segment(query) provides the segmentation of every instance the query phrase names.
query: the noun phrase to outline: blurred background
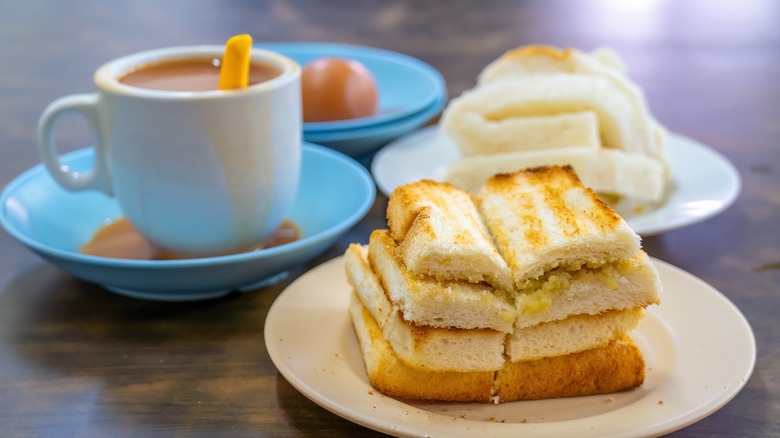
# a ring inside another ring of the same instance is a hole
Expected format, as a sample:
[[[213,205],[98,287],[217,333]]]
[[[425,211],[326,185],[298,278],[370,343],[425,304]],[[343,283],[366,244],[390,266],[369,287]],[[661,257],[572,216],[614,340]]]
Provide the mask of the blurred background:
[[[758,370],[737,399],[711,418],[681,432],[681,436],[715,436],[721,427],[738,420],[752,429],[742,431],[748,436],[777,436],[780,409],[778,367],[780,360],[780,336],[776,306],[780,273],[780,0],[707,0],[465,1],[229,0],[40,1],[0,0],[0,188],[39,161],[35,145],[37,117],[50,102],[67,94],[93,91],[92,74],[101,64],[120,56],[158,47],[223,43],[232,35],[249,32],[256,42],[287,41],[323,41],[372,46],[410,54],[436,67],[446,79],[450,98],[473,86],[480,69],[506,51],[523,44],[547,44],[588,50],[609,45],[625,59],[630,77],[644,89],[652,113],[669,130],[695,139],[724,154],[740,170],[743,187],[738,201],[723,214],[691,227],[644,240],[648,253],[685,269],[715,286],[739,306],[750,321],[758,338]],[[0,294],[5,292],[17,272],[35,269],[56,284],[67,276],[48,266],[0,230]],[[62,120],[57,135],[63,153],[92,143],[82,120],[74,116]],[[385,199],[379,195],[372,218],[357,226],[349,237],[361,241],[382,221]],[[341,244],[318,259],[317,263],[344,252]],[[281,393],[302,398],[288,385]],[[337,419],[324,412],[320,421],[333,422]],[[0,410],[16,402],[0,399]],[[308,415],[320,415],[312,403]],[[288,406],[299,407],[304,401],[295,400]]]

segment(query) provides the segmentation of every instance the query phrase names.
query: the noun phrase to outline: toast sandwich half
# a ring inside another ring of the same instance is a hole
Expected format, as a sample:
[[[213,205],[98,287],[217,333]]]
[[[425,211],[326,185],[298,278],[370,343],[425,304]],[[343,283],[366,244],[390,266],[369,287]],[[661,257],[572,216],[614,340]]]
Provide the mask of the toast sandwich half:
[[[550,166],[491,177],[476,196],[444,183],[422,181],[401,187],[392,193],[387,210],[389,230],[375,230],[366,245],[351,244],[345,255],[346,276],[354,291],[351,314],[371,383],[384,393],[398,397],[441,400],[502,401],[582,395],[630,389],[642,384],[645,366],[640,352],[627,336],[640,322],[646,306],[658,303],[661,286],[657,271],[640,247],[640,239],[621,218],[581,183],[571,167]]]

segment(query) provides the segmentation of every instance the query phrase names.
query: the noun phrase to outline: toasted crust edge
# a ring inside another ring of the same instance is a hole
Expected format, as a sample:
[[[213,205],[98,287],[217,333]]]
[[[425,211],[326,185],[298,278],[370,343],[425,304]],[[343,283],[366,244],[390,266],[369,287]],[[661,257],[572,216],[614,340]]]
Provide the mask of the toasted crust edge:
[[[368,378],[372,386],[386,395],[403,399],[475,402],[530,400],[591,395],[630,390],[639,386],[644,382],[644,361],[641,353],[631,339],[627,337],[606,346],[564,356],[515,363],[507,362],[499,372],[438,372],[424,371],[410,367],[402,362],[395,354],[368,310],[362,304],[357,296],[353,293],[349,309],[353,326],[359,341],[360,347]]]
[[[406,399],[472,402],[490,402],[491,398],[495,371],[476,372],[434,372],[415,369],[402,362],[396,355],[389,344],[383,337],[381,330],[372,317],[369,311],[362,305],[357,296],[353,293],[349,308],[353,326],[358,338],[362,355],[369,381],[373,387],[388,396]]]
[[[645,363],[640,350],[628,336],[606,346],[562,356],[522,362],[507,362],[503,369],[496,374],[496,396],[503,402],[521,400],[532,400],[580,396],[611,393],[630,390],[638,387],[643,384],[645,376]]]

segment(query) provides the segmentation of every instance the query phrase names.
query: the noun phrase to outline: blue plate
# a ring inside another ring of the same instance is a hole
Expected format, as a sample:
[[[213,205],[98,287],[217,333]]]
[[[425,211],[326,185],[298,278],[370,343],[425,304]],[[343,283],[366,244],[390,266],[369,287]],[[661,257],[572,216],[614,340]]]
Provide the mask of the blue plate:
[[[346,130],[304,133],[304,139],[333,149],[353,157],[367,154],[376,150],[393,140],[425,124],[438,115],[447,101],[447,95],[442,95],[428,107],[415,114],[390,123],[385,123],[380,125]]]
[[[282,54],[296,61],[303,66],[315,59],[326,57],[337,57],[356,60],[364,64],[374,77],[379,92],[379,111],[373,116],[340,121],[304,123],[304,133],[322,132],[371,126],[395,121],[421,111],[429,107],[446,93],[445,83],[441,74],[431,66],[415,58],[395,52],[369,47],[327,43],[305,43],[285,42],[257,44],[258,47]]]
[[[373,203],[375,195],[374,183],[366,169],[351,159],[321,146],[304,144],[301,181],[289,218],[299,226],[303,237],[295,242],[268,249],[227,256],[193,259],[153,261],[113,259],[80,254],[77,250],[106,222],[120,217],[121,213],[115,200],[97,192],[69,192],[61,188],[40,164],[11,181],[0,196],[0,223],[15,238],[54,264],[78,277],[124,295],[153,300],[184,301],[218,297],[235,290],[246,290],[258,287],[260,283],[296,265],[306,262],[321,253],[365,215]],[[94,154],[92,149],[84,149],[63,156],[64,164],[77,171],[91,168]]]

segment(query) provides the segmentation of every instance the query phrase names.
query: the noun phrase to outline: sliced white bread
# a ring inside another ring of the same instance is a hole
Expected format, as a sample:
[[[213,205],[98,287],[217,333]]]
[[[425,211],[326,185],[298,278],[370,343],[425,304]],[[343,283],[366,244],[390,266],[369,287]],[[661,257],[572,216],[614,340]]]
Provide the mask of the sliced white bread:
[[[509,51],[485,67],[478,77],[479,86],[503,80],[532,75],[569,74],[599,76],[609,81],[610,86],[624,94],[631,102],[632,111],[648,121],[652,118],[642,90],[627,76],[625,64],[620,56],[614,50],[603,48],[589,53],[571,48],[561,49],[549,46],[534,45],[517,48]],[[652,134],[649,130],[642,133],[646,141],[645,148],[642,152],[665,163],[662,151],[664,139],[652,138]]]
[[[467,156],[502,153],[516,151],[529,151],[546,150],[559,148],[596,149],[601,146],[598,122],[595,112],[590,111],[545,115],[533,115],[525,117],[510,117],[499,120],[486,120],[477,113],[468,113],[459,118],[457,124],[453,126],[447,125],[447,131],[456,141],[462,155]]]
[[[592,111],[597,115],[601,141],[604,147],[653,156],[655,147],[651,123],[646,113],[638,109],[634,100],[622,90],[611,83],[609,79],[599,75],[556,73],[555,74],[518,76],[487,83],[464,93],[449,104],[442,116],[442,126],[464,152],[478,150],[482,141],[491,133],[491,123],[510,119],[588,111]]]
[[[664,194],[666,175],[665,169],[660,161],[646,156],[613,149],[589,149],[575,147],[567,148],[503,153],[501,154],[470,156],[454,162],[447,167],[444,180],[467,191],[476,192],[488,178],[498,173],[508,173],[527,168],[551,165],[571,165],[583,183],[598,193],[614,194],[641,201],[654,202],[661,200]]]
[[[389,229],[395,241],[399,243],[398,253],[408,271],[416,275],[427,275],[442,280],[462,280],[474,283],[486,282],[499,289],[510,290],[512,286],[511,274],[507,265],[497,251],[470,195],[446,183],[424,180],[398,187],[390,196],[387,209]]]
[[[478,76],[478,86],[504,79],[522,76],[540,74],[571,73],[580,73],[601,75],[612,78],[616,81],[625,82],[635,87],[627,77],[625,64],[621,57],[614,50],[607,48],[602,48],[590,53],[571,48],[561,49],[553,46],[537,45],[530,45],[516,48],[508,51],[485,67]]]

